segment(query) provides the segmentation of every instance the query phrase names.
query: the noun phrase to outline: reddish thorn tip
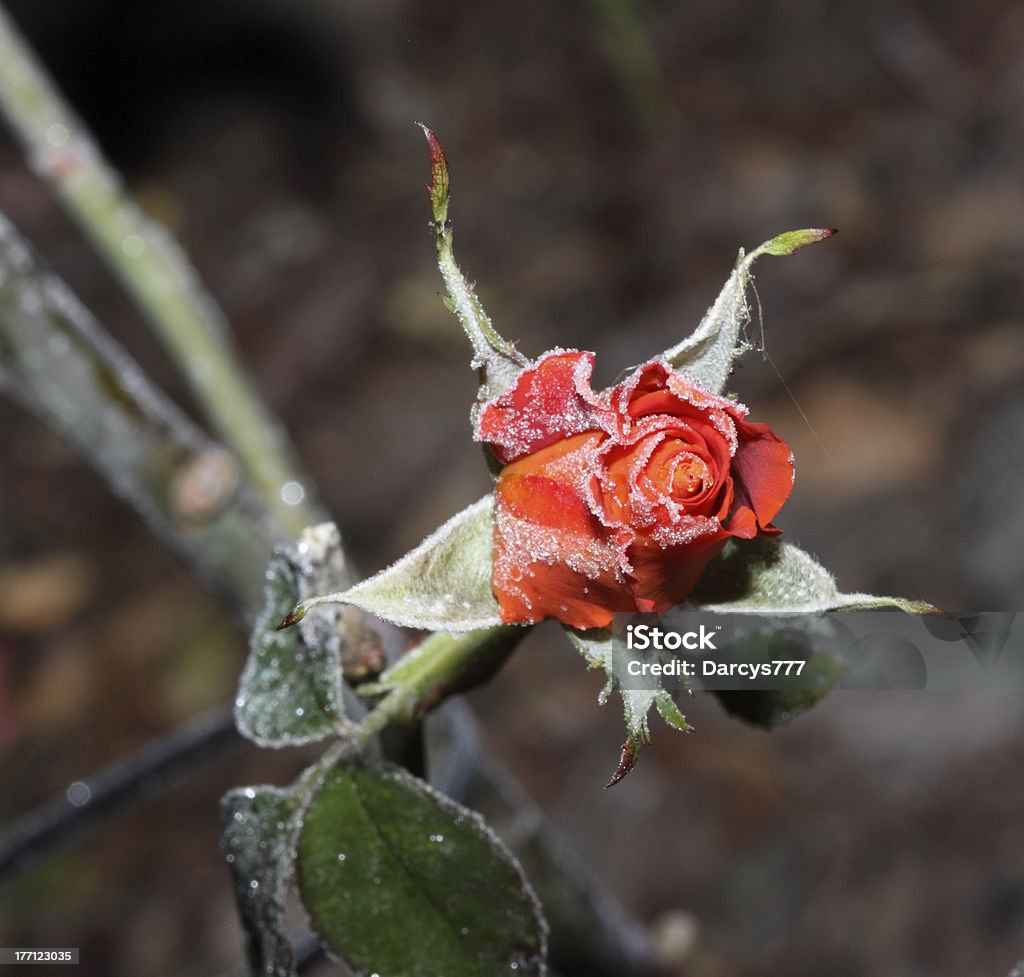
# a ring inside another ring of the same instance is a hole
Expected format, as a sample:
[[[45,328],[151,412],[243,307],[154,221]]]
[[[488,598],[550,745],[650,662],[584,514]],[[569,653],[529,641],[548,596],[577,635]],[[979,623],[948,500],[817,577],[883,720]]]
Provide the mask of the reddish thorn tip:
[[[621,781],[633,768],[636,764],[638,757],[638,750],[636,741],[631,737],[627,739],[622,748],[622,752],[619,764],[610,781],[605,785],[605,789],[611,788]]]
[[[287,629],[296,623],[300,619],[300,615],[297,615],[295,611],[292,611],[276,626],[275,630],[280,631]]]
[[[432,165],[436,165],[439,163],[447,163],[443,149],[434,133],[429,127],[422,123],[417,122],[416,124],[422,131],[427,141],[430,152]]]

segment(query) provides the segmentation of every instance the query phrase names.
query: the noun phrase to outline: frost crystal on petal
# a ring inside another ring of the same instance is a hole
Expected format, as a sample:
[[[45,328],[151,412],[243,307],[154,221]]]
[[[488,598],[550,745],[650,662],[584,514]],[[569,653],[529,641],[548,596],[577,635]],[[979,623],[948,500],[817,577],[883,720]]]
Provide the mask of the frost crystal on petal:
[[[557,441],[582,433],[598,430],[615,431],[615,422],[606,393],[595,393],[590,386],[594,354],[557,348],[546,353],[525,369],[504,393],[485,402],[478,412],[474,437],[490,445],[501,462],[508,463],[540,450]]]

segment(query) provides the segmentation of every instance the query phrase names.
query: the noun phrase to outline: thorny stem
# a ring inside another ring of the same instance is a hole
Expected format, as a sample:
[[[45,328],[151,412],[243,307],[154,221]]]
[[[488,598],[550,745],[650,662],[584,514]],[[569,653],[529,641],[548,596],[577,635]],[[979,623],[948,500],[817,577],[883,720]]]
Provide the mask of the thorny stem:
[[[264,405],[237,362],[223,314],[201,284],[186,257],[166,229],[145,216],[126,191],[87,130],[65,102],[4,9],[0,5],[0,108],[25,150],[31,166],[53,189],[150,321],[168,351],[181,366],[204,413],[228,446],[237,454],[270,511],[296,539],[304,527],[323,520],[313,499],[311,482],[297,475],[299,469],[282,426]]]

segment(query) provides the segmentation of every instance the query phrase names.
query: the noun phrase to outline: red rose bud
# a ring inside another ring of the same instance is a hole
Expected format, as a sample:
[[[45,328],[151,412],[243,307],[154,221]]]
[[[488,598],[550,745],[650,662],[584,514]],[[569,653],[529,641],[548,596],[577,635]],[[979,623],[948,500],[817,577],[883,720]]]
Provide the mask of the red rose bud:
[[[599,393],[592,390],[593,353],[555,350],[528,366],[505,392],[484,404],[477,418],[475,438],[488,444],[502,468],[496,490],[492,585],[504,622],[533,623],[549,616],[580,629],[608,626],[615,611],[665,611],[687,597],[707,564],[731,537],[749,538],[780,533],[771,523],[791,492],[794,474],[791,450],[766,425],[746,422],[746,407],[708,391],[659,359],[645,364],[619,385]]]

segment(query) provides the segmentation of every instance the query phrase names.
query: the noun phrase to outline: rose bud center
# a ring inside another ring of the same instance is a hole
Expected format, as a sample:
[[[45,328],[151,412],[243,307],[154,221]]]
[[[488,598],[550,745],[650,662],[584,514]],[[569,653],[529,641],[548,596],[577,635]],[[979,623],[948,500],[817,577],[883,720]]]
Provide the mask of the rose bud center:
[[[706,459],[699,453],[700,449],[677,438],[673,438],[660,444],[652,456],[648,469],[654,483],[663,495],[683,503],[691,503],[714,487],[715,481],[714,474]]]
[[[709,488],[713,482],[706,463],[698,457],[689,454],[681,455],[672,478],[673,494],[682,494],[686,496],[693,496],[704,488],[706,482]]]

